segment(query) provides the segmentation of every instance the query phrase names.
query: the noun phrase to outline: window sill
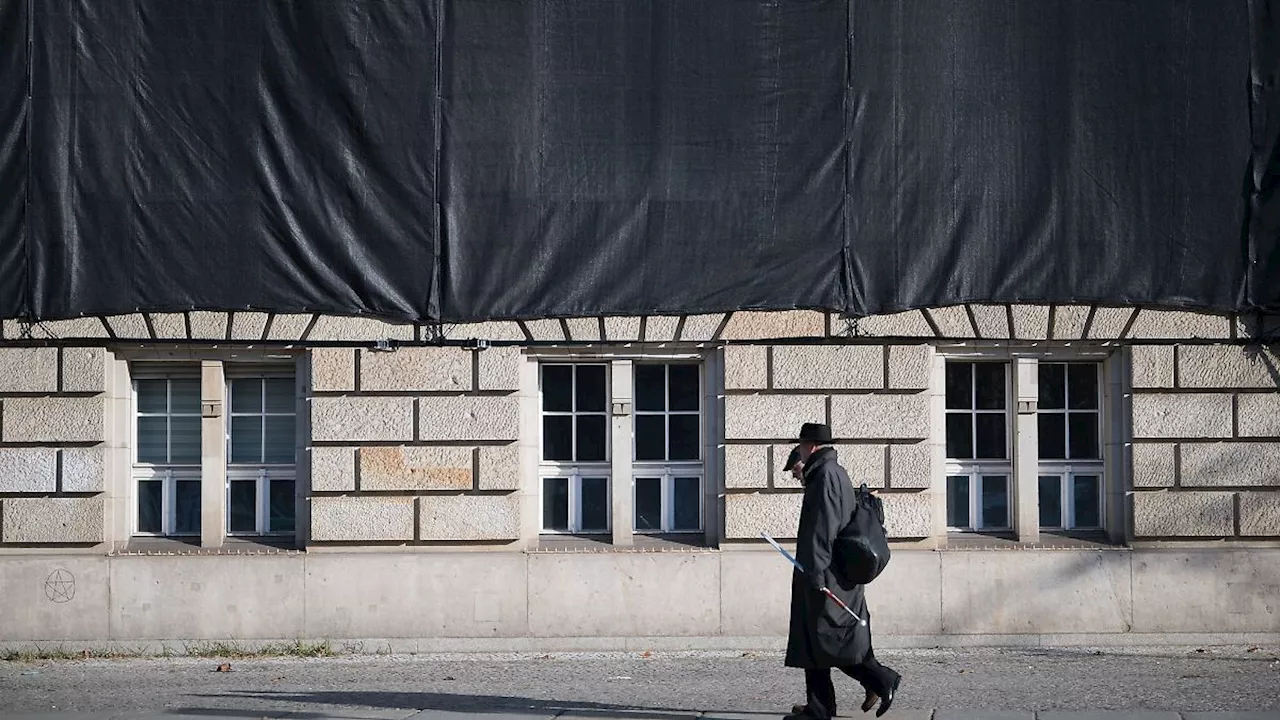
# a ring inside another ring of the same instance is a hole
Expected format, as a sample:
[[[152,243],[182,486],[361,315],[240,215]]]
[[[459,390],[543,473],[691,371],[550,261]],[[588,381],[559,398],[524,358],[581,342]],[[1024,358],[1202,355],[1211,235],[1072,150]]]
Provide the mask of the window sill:
[[[944,546],[938,549],[945,551],[991,550],[995,549],[1012,550],[1124,550],[1129,548],[1111,542],[1103,532],[1075,533],[1048,532],[1042,531],[1038,542],[1021,542],[1011,533],[949,532]]]
[[[228,538],[220,548],[209,548],[201,547],[199,538],[134,537],[124,548],[115,550],[111,555],[118,556],[173,555],[211,556],[220,555],[268,555],[297,554],[304,552],[297,547],[295,539],[291,536],[286,538],[280,537],[242,537]]]
[[[531,553],[659,553],[704,552],[717,550],[707,544],[704,534],[693,534],[665,535],[633,535],[633,546],[615,546],[609,536],[583,536],[563,535],[540,536],[537,546],[527,551]]]

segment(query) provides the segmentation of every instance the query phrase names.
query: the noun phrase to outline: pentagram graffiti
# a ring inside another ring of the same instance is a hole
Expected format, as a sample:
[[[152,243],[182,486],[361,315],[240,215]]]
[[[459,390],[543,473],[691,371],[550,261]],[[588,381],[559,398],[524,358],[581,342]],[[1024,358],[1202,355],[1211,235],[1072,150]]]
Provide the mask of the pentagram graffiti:
[[[75,594],[75,579],[73,574],[65,569],[60,568],[53,571],[45,581],[44,590],[47,597],[50,601],[57,603],[65,603],[71,601]]]

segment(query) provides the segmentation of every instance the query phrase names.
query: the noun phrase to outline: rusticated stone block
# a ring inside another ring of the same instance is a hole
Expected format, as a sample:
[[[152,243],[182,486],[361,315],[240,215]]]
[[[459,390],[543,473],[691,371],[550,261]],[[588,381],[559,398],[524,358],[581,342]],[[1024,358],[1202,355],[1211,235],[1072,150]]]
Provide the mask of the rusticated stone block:
[[[476,389],[484,391],[515,391],[519,389],[519,377],[520,365],[523,359],[522,353],[518,347],[507,346],[505,347],[492,347],[478,352],[477,383]]]
[[[345,348],[319,348],[311,350],[311,360],[312,390],[318,392],[348,392],[355,390],[355,363],[356,355],[354,350]]]
[[[306,339],[310,341],[372,341],[388,339],[399,340],[413,340],[414,328],[411,324],[393,324],[372,318],[332,316],[325,315],[319,317]]]
[[[231,339],[260,340],[265,333],[268,315],[266,313],[241,311],[233,314],[232,321]]]
[[[825,395],[728,395],[725,399],[725,425],[726,439],[734,440],[769,439],[784,439],[797,437],[802,424],[806,422],[822,422],[826,416]]]
[[[912,444],[895,444],[889,446],[889,459],[888,486],[895,489],[913,488],[930,488],[932,478],[932,448],[926,441]]]
[[[881,389],[884,385],[884,349],[876,345],[826,346],[822,345],[773,346],[773,384],[776,389]]]
[[[1135,394],[1132,401],[1133,433],[1134,438],[1227,438],[1232,436],[1232,404],[1230,394]]]
[[[62,491],[67,492],[102,492],[105,488],[105,452],[103,447],[74,447],[62,449]]]
[[[1280,393],[1240,393],[1237,398],[1237,424],[1240,437],[1255,438],[1280,438]]]
[[[104,539],[104,504],[101,496],[88,497],[64,497],[8,498],[3,501],[3,534],[0,540],[7,543],[64,544],[100,543]]]
[[[188,339],[187,322],[187,317],[185,313],[154,313],[147,316],[150,321],[152,329],[157,339],[165,339],[183,340]]]
[[[924,538],[932,535],[932,499],[928,492],[916,492],[912,493],[879,493],[884,505],[886,535],[892,539],[905,539]]]
[[[97,393],[104,392],[106,388],[106,352],[103,348],[87,347],[68,347],[62,349],[62,383],[61,392],[70,393]]]
[[[520,456],[518,444],[499,446],[483,446],[478,449],[478,489],[483,491],[492,490],[516,490],[520,488]]]
[[[866,394],[833,396],[831,409],[832,431],[836,437],[850,439],[921,439],[929,437],[929,415],[928,396],[922,393],[912,394]]]
[[[1173,443],[1134,443],[1132,447],[1133,483],[1134,487],[1171,487],[1175,484],[1176,472],[1176,453],[1177,445]]]
[[[767,487],[769,478],[775,469],[769,466],[769,445],[726,445],[724,449],[725,488],[747,488],[758,489]],[[778,462],[779,466],[784,459],[785,455]]]
[[[912,310],[904,312],[882,315],[874,315],[856,319],[857,334],[872,337],[934,337],[935,333],[920,310]]]
[[[418,439],[428,441],[513,441],[519,439],[518,396],[500,396],[424,397],[419,399],[419,416]]]
[[[1120,338],[1124,333],[1136,311],[1127,307],[1099,307],[1094,311],[1093,319],[1088,331],[1088,338],[1095,339],[1111,340]]]
[[[826,318],[824,313],[804,310],[778,312],[742,311],[733,313],[725,327],[721,337],[725,340],[761,340],[791,338],[817,338],[825,336]]]
[[[846,469],[851,481],[855,487],[865,483],[871,488],[881,488],[885,487],[886,467],[886,449],[885,445],[849,444],[840,444],[835,446],[839,463]],[[775,460],[770,470],[774,477],[774,486],[780,488],[800,488],[804,485],[788,472],[782,471],[782,466],[794,445],[787,444],[774,446],[773,455]]]
[[[414,347],[397,349],[393,352],[377,352],[360,349],[360,387],[362,391],[469,391],[473,388],[472,370],[473,352],[455,347]]]
[[[311,490],[323,492],[350,492],[355,490],[356,458],[357,449],[350,447],[314,447],[310,449],[311,465]]]
[[[432,490],[470,490],[473,486],[473,449],[469,447],[420,447],[393,446],[389,447],[362,447],[358,452],[361,491]]]
[[[267,340],[280,340],[295,341],[300,340],[310,326],[314,316],[310,314],[281,314],[272,316],[267,333]]]
[[[1082,339],[1091,309],[1089,305],[1061,305],[1052,309],[1052,320],[1051,339],[1066,339],[1071,340]]]
[[[97,317],[83,317],[66,320],[31,323],[10,319],[3,320],[4,338],[10,340],[35,339],[100,339],[109,337],[103,320]]]
[[[601,340],[601,324],[598,318],[592,317],[583,317],[581,318],[571,318],[566,321],[569,331],[569,340],[576,342],[597,342]]]
[[[79,443],[102,442],[104,438],[105,403],[101,397],[11,397],[3,400],[3,441],[13,443]]]
[[[541,319],[524,322],[524,326],[535,341],[550,341],[559,342],[567,340],[564,328],[558,319]]]
[[[1133,497],[1134,532],[1136,537],[1225,537],[1233,534],[1233,501],[1231,492],[1158,491],[1135,493]]]
[[[228,329],[228,314],[223,312],[196,311],[189,313],[191,335],[191,339],[218,340],[223,340],[227,337]]]
[[[974,304],[970,306],[978,333],[982,338],[993,339],[1008,339],[1011,335],[1009,321],[1009,313],[1005,306],[1001,305]]]
[[[121,339],[150,339],[151,335],[144,317],[140,312],[132,314],[112,316],[105,319],[115,337]]]
[[[322,542],[343,541],[408,541],[414,538],[414,497],[390,497],[360,496],[356,497],[311,497],[311,539]]]
[[[1180,444],[1181,460],[1181,471],[1180,482],[1183,487],[1204,486],[1232,487],[1247,486],[1280,486],[1280,443],[1263,443],[1219,442],[1215,443],[1184,443]]]
[[[1220,388],[1271,389],[1280,391],[1280,352],[1275,348],[1252,346],[1245,347],[1221,345],[1201,346],[1187,345],[1179,348],[1178,355],[1179,384],[1185,388]]]
[[[1169,311],[1142,309],[1139,313],[1128,336],[1135,339],[1229,339],[1232,322],[1230,315],[1180,311]]]
[[[311,399],[312,411],[312,439],[322,442],[409,441],[414,440],[413,406],[414,399],[409,397],[317,397]]]
[[[420,498],[420,538],[427,541],[458,541],[513,540],[520,536],[520,495],[465,495],[431,496]]]
[[[803,494],[797,493],[732,493],[725,496],[725,535],[727,539],[758,539],[763,531],[776,539],[790,539],[796,536]]]
[[[0,453],[0,493],[52,493],[56,491],[57,477],[57,450],[53,448],[1,448]]]
[[[1243,492],[1239,494],[1240,516],[1240,535],[1247,537],[1280,537],[1280,492],[1272,491],[1268,492]]]
[[[886,348],[889,373],[889,389],[922,390],[928,389],[932,354],[930,345],[894,345]]]
[[[1036,305],[1014,304],[1011,308],[1013,323],[1013,337],[1018,339],[1039,340],[1044,340],[1048,338],[1050,308],[1046,305]]]
[[[658,316],[647,316],[643,327],[644,341],[649,342],[668,342],[674,340],[679,323],[679,316]]]
[[[494,321],[479,323],[448,325],[444,326],[444,336],[451,340],[467,340],[480,339],[494,341],[526,341],[526,335],[517,322],[511,321]]]
[[[725,316],[722,312],[717,314],[695,315],[687,316],[684,320],[684,325],[681,331],[680,339],[684,341],[703,342],[713,340],[716,332],[724,320]]]
[[[0,348],[0,392],[56,392],[58,388],[58,348]]]
[[[932,319],[942,337],[949,338],[976,338],[976,333],[965,306],[957,305],[930,309],[926,311]]]
[[[729,390],[750,389],[765,389],[768,385],[768,347],[760,345],[729,345],[724,348],[725,376],[725,388]]]
[[[605,317],[606,340],[611,341],[638,341],[640,336],[641,318],[630,316],[619,316],[615,317]]]
[[[1174,346],[1145,346],[1139,345],[1131,347],[1131,370],[1132,384],[1134,388],[1173,388],[1175,375]]]

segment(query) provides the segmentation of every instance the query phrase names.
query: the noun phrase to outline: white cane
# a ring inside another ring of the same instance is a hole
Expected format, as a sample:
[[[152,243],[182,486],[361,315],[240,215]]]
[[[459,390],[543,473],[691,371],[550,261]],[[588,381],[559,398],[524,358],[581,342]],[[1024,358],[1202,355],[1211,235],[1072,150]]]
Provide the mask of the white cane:
[[[765,539],[794,566],[803,574],[808,574],[803,567],[797,560],[766,533],[762,531],[761,535]],[[857,620],[861,626],[867,626],[867,621],[858,615],[825,586],[819,589],[841,608],[847,612]]]

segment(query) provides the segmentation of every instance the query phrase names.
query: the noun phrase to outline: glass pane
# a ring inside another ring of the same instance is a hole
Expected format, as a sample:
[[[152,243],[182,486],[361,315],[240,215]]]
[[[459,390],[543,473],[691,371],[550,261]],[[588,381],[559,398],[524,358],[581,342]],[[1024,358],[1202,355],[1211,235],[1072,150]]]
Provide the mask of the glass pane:
[[[635,479],[636,492],[635,529],[641,531],[654,531],[661,530],[661,478],[644,477]]]
[[[573,417],[566,415],[560,416],[543,416],[543,459],[549,461],[573,461],[573,455]]]
[[[1004,528],[1009,526],[1007,477],[1001,476],[983,476],[981,486],[980,509],[983,528]]]
[[[1038,433],[1038,455],[1040,459],[1064,459],[1066,447],[1066,427],[1064,414],[1058,413],[1041,413],[1037,415]]]
[[[162,503],[163,481],[138,481],[138,500],[137,533],[163,533],[162,520]]]
[[[201,487],[199,481],[176,481],[174,504],[175,519],[174,530],[176,534],[199,534],[201,529]]]
[[[1065,405],[1065,364],[1057,363],[1038,363],[1038,387],[1039,391],[1038,404],[1041,409],[1063,409]]]
[[[295,437],[296,419],[293,415],[280,415],[264,417],[265,449],[263,462],[270,464],[278,464],[291,465],[296,463]]]
[[[542,388],[543,410],[553,412],[568,412],[572,411],[573,392],[572,388],[573,368],[567,365],[543,365],[542,370]]]
[[[606,478],[581,478],[582,531],[603,531],[608,529],[608,519],[610,510],[608,500],[608,482]]]
[[[1098,422],[1099,418],[1096,413],[1089,412],[1085,413],[1069,413],[1070,447],[1070,458],[1075,459],[1100,459],[1099,446],[1099,431]]]
[[[295,388],[295,381],[291,378],[273,378],[265,380],[265,412],[272,413],[284,413],[291,414],[296,413]]]
[[[1006,415],[1002,413],[984,413],[976,415],[976,457],[982,459],[1003,459],[1007,457],[1006,427],[1007,423]]]
[[[976,389],[976,408],[981,409],[1005,409],[1005,371],[1006,365],[1002,363],[988,363],[975,363],[974,370]]]
[[[269,531],[274,532],[293,532],[295,528],[296,507],[295,496],[295,482],[290,480],[276,480],[270,482],[269,499]]]
[[[230,463],[260,463],[262,459],[262,434],[263,428],[261,416],[232,416],[230,420]]]
[[[170,381],[170,413],[200,415],[201,383],[199,379],[175,379]]]
[[[972,363],[956,362],[947,362],[946,367],[946,409],[972,409]]]
[[[693,364],[677,364],[669,366],[669,409],[675,411],[696,411],[700,409],[699,365]]]
[[[1070,409],[1098,409],[1098,365],[1090,363],[1076,363],[1068,366],[1068,401]]]
[[[1042,528],[1062,528],[1061,478],[1057,476],[1039,476],[1039,523]]]
[[[954,459],[971,459],[973,455],[973,438],[972,415],[965,413],[948,413],[946,417],[946,437],[947,457]]]
[[[968,528],[970,524],[970,507],[969,476],[947,476],[947,523],[949,527],[960,528]]]
[[[568,496],[568,478],[545,478],[543,482],[543,529],[548,530],[566,531],[569,529],[568,518],[569,501]]]
[[[1074,479],[1073,497],[1074,509],[1074,528],[1096,528],[1101,527],[1100,506],[1100,477],[1096,475],[1077,475]]]
[[[163,414],[168,412],[168,401],[167,394],[168,380],[137,380],[136,387],[137,412],[142,413],[154,413]]]
[[[577,437],[576,460],[585,462],[605,461],[606,456],[607,419],[604,415],[577,416]]]
[[[587,365],[577,367],[576,410],[580,412],[602,412],[606,410],[606,376],[605,367],[600,365]]]
[[[263,408],[262,395],[264,382],[260,379],[236,379],[231,382],[231,413],[261,413]]]
[[[137,422],[137,462],[163,464],[168,462],[168,441],[167,432],[168,422],[166,417],[138,417]]]
[[[197,416],[178,416],[170,418],[170,430],[172,434],[170,441],[170,462],[177,464],[199,465],[201,461],[201,418]]]
[[[662,415],[636,415],[635,420],[636,446],[635,455],[637,461],[647,461],[664,460],[666,451],[666,417]]]
[[[700,523],[700,500],[701,484],[698,477],[675,477],[674,482],[674,518],[673,531],[695,531],[699,529]]]
[[[230,518],[230,532],[237,533],[255,533],[257,529],[256,489],[257,485],[257,480],[231,481],[229,514]]]
[[[666,365],[638,364],[634,367],[635,379],[635,410],[640,411],[662,411],[666,409],[665,401],[666,393]]]
[[[698,415],[671,415],[669,419],[670,423],[669,450],[669,459],[674,461],[687,460],[696,460],[700,458],[700,424]]]

